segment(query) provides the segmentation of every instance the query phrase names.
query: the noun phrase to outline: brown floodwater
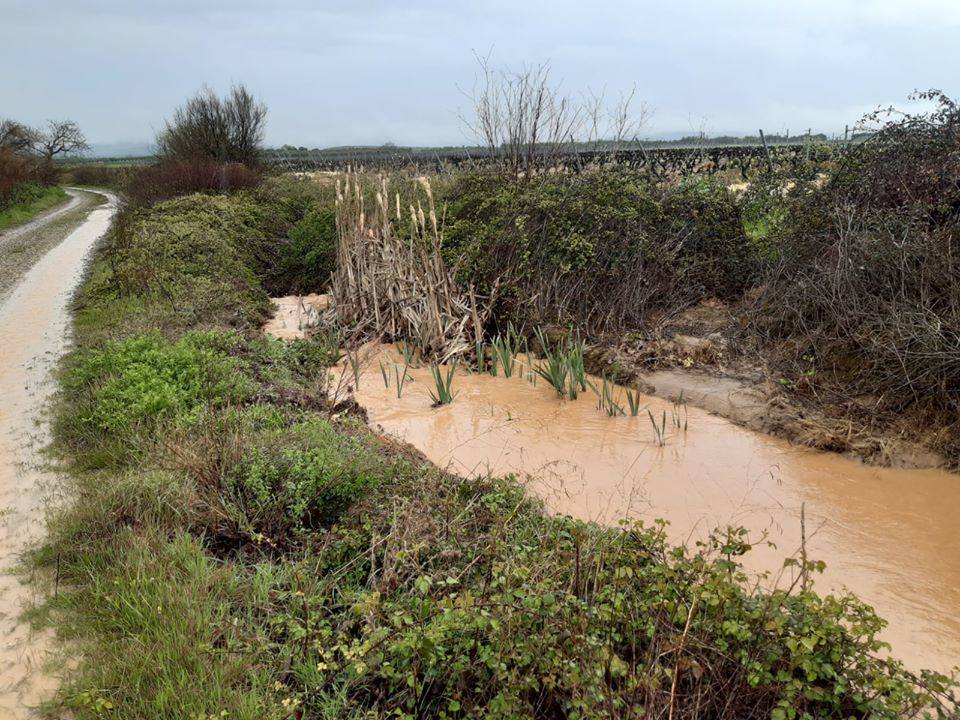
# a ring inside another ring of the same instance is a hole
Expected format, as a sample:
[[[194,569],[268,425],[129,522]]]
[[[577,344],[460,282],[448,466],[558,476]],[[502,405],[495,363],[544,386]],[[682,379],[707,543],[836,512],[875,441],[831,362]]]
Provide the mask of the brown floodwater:
[[[759,543],[744,561],[749,572],[770,572],[782,583],[791,581],[791,570],[783,570],[783,558],[797,554],[801,546],[801,508],[805,508],[807,557],[827,562],[827,571],[814,582],[820,592],[848,589],[870,604],[890,623],[882,635],[909,667],[946,671],[960,663],[960,555],[954,551],[960,528],[960,476],[937,470],[904,470],[868,466],[838,455],[808,450],[744,428],[695,407],[686,407],[686,430],[671,425],[672,402],[644,395],[643,404],[659,420],[667,413],[665,445],[658,444],[646,409],[637,417],[609,417],[598,410],[594,394],[588,391],[575,401],[563,400],[541,379],[535,385],[519,374],[510,379],[458,371],[452,385],[457,395],[452,405],[431,407],[429,368],[410,369],[411,380],[398,400],[393,379],[385,389],[379,366],[403,361],[394,347],[368,348],[356,399],[367,410],[370,423],[420,449],[433,462],[462,475],[515,473],[555,511],[611,524],[622,518],[667,519],[672,540],[690,544],[718,527],[733,525],[749,528],[752,540],[766,539],[777,547]]]
[[[309,294],[279,297],[271,299],[274,310],[273,315],[263,327],[264,332],[279,339],[288,340],[303,338],[308,330],[317,325],[320,315],[329,305],[329,295]]]
[[[31,708],[47,698],[56,686],[55,669],[44,667],[50,646],[48,634],[35,632],[21,618],[21,612],[33,599],[33,588],[12,572],[23,550],[40,538],[43,528],[44,489],[51,477],[43,468],[36,451],[47,442],[47,427],[40,413],[53,387],[50,371],[65,348],[69,300],[81,276],[85,260],[96,241],[106,232],[115,210],[115,199],[110,195],[110,202],[93,210],[84,222],[26,272],[0,306],[0,642],[0,718],[29,717]]]

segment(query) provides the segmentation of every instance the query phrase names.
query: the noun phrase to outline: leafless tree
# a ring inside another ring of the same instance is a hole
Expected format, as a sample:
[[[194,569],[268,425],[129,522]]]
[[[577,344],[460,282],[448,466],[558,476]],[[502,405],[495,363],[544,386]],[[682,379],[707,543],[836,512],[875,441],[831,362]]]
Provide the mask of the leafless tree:
[[[90,149],[84,134],[76,122],[69,120],[56,121],[49,120],[46,129],[34,133],[32,145],[36,153],[49,165],[57,155],[80,153]]]
[[[233,87],[227,97],[221,98],[210,88],[204,87],[183,106],[175,111],[172,120],[168,121],[157,139],[158,155],[170,159],[211,159],[222,162],[237,162],[254,166],[258,161],[265,128],[267,109],[263,103],[256,100],[243,84]]]
[[[474,106],[474,117],[463,119],[469,131],[485,144],[492,155],[501,159],[507,169],[518,177],[527,175],[537,167],[549,167],[559,158],[572,152],[584,143],[600,147],[611,143],[614,150],[626,139],[633,136],[649,117],[650,112],[646,105],[641,106],[639,114],[631,110],[635,89],[622,97],[613,109],[606,109],[603,95],[591,94],[579,101],[569,98],[551,80],[549,62],[514,70],[493,68],[489,56],[478,56],[480,76],[470,96]]]

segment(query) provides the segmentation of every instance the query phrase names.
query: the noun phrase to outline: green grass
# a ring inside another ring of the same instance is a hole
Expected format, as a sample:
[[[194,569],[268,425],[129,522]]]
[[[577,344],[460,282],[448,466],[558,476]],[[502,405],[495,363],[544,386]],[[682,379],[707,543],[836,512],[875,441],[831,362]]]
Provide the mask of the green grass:
[[[53,208],[67,201],[69,197],[61,186],[51,186],[42,189],[37,193],[32,193],[29,199],[5,209],[0,210],[0,230],[4,230],[27,222],[42,212]]]
[[[68,639],[69,664],[54,706],[79,719],[487,718],[699,717],[907,717],[939,701],[929,689],[950,688],[946,680],[932,675],[917,683],[896,661],[878,659],[880,620],[852,596],[822,597],[801,588],[766,593],[750,585],[738,562],[751,546],[743,531],[723,530],[702,548],[670,546],[662,525],[607,528],[547,514],[513,477],[466,480],[444,473],[410,450],[372,433],[360,419],[325,406],[327,371],[339,355],[333,332],[289,345],[260,338],[257,329],[264,274],[262,225],[234,220],[265,210],[248,197],[176,200],[126,218],[99,253],[76,304],[75,346],[61,369],[61,388],[55,407],[56,449],[68,473],[62,501],[52,514],[48,538],[33,560],[58,578],[59,588],[38,617]],[[566,376],[579,374],[582,349],[567,347]],[[452,398],[450,378],[437,369],[436,385]]]

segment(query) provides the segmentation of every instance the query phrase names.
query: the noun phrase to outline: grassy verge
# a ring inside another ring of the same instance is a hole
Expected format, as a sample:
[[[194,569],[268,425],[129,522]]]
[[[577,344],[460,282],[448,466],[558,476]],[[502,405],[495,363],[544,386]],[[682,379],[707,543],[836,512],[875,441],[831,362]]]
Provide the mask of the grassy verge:
[[[29,194],[25,200],[0,211],[0,231],[24,223],[44,211],[59,205],[68,199],[67,193],[59,186],[49,186]]]
[[[750,548],[742,532],[728,529],[695,551],[671,547],[659,526],[612,529],[548,515],[512,478],[465,481],[441,472],[410,451],[376,436],[348,412],[325,402],[328,368],[338,356],[334,333],[287,344],[259,337],[258,326],[267,306],[263,283],[285,256],[270,249],[293,200],[240,195],[190,196],[124,215],[100,252],[75,304],[75,348],[64,361],[54,423],[56,448],[69,471],[65,502],[51,517],[49,537],[34,561],[57,572],[60,587],[41,615],[59,630],[75,658],[56,703],[83,718],[285,718],[902,717],[941,705],[950,683],[935,675],[913,678],[896,661],[876,659],[881,621],[853,597],[821,597],[800,587],[765,593],[748,585],[737,561]]]

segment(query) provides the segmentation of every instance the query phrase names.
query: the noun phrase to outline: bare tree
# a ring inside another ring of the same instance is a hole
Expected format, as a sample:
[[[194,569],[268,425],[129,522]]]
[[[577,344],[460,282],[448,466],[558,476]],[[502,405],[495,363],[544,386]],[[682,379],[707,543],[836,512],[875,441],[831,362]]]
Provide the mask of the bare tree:
[[[650,109],[644,104],[636,115],[631,108],[636,89],[620,97],[619,101],[611,110],[605,107],[604,96],[591,93],[581,101],[570,99],[551,80],[549,62],[516,70],[494,69],[488,56],[478,56],[481,77],[470,96],[474,106],[474,118],[463,119],[470,132],[486,145],[492,155],[501,159],[508,170],[517,176],[527,175],[537,167],[548,167],[561,157],[575,151],[582,143],[593,143],[594,149],[611,143],[615,151],[624,140],[634,135],[650,116]]]
[[[55,121],[50,119],[45,130],[34,133],[32,145],[34,150],[47,164],[51,163],[56,156],[63,154],[71,154],[83,152],[89,149],[85,136],[76,122],[69,120]]]
[[[243,84],[232,87],[229,95],[224,98],[218,97],[211,88],[204,87],[183,106],[175,110],[172,120],[166,122],[164,129],[157,137],[158,155],[165,158],[190,159],[211,159],[223,162],[237,162],[254,166],[259,158],[265,127],[267,108],[262,102],[257,101]]]

